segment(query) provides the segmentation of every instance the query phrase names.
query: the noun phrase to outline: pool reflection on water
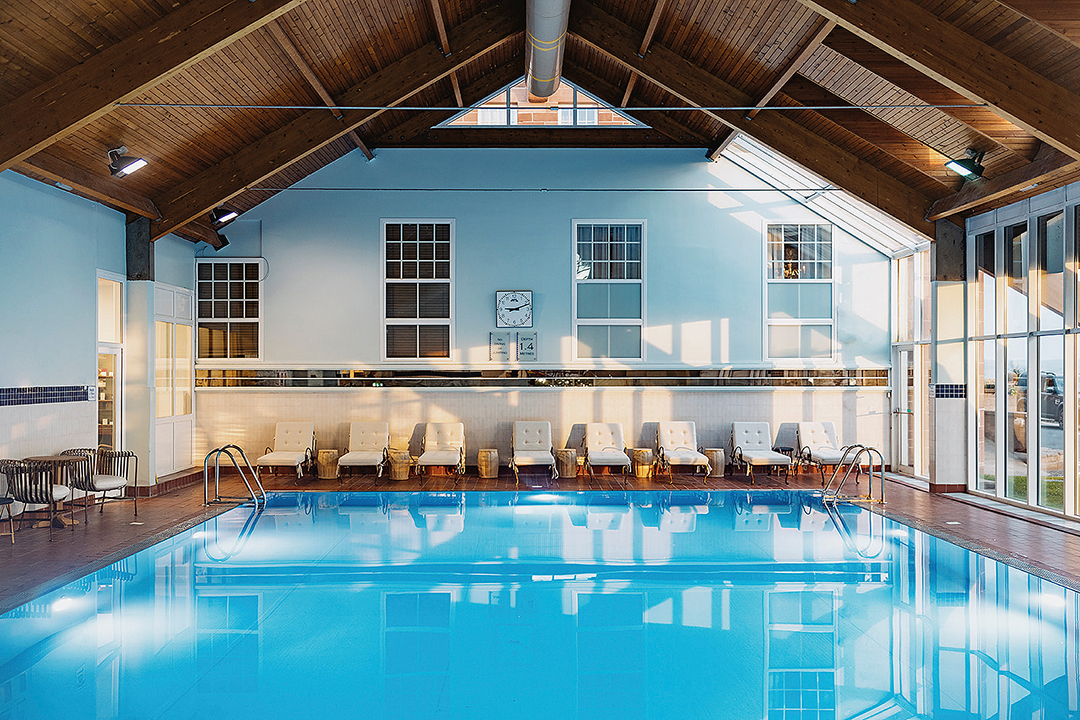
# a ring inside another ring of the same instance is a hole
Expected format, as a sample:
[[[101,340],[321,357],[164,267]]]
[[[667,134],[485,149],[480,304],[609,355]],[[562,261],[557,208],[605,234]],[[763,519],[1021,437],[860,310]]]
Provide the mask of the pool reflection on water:
[[[1078,594],[852,505],[829,510],[810,492],[757,491],[582,493],[274,493],[264,512],[239,507],[0,617],[0,717],[7,718],[371,718],[749,718],[773,720],[1078,717]]]

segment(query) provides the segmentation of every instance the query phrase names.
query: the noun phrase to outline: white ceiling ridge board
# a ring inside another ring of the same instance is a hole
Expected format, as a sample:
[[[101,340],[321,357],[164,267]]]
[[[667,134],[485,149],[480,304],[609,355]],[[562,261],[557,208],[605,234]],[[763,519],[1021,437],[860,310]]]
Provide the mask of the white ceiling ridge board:
[[[813,211],[824,219],[839,226],[857,239],[889,257],[905,255],[929,245],[929,239],[886,214],[840,188],[840,192],[813,193],[807,198],[784,188],[791,187],[823,187],[831,184],[742,133],[723,151],[723,156],[805,207]]]

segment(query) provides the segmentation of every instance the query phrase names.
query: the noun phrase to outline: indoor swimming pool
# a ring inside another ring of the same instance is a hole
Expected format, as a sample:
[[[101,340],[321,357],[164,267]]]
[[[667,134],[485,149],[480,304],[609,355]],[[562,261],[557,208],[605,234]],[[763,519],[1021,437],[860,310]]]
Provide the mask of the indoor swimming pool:
[[[271,493],[265,510],[239,507],[0,616],[0,716],[3,720],[261,718],[633,719],[704,718],[790,720],[925,718],[1077,718],[1080,674],[1078,593],[852,505],[826,506],[811,493],[767,490],[580,493]]]

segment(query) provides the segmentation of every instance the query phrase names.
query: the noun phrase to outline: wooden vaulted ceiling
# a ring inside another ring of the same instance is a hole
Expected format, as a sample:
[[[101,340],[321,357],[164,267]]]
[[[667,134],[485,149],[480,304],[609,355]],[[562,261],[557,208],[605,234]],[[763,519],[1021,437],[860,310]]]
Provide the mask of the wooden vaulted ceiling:
[[[628,108],[694,107],[697,111],[629,110],[649,128],[433,128],[458,108],[481,100],[524,74],[524,2],[517,0],[23,0],[0,7],[0,165],[151,220],[153,238],[174,232],[191,240],[220,245],[207,214],[220,204],[244,212],[348,152],[377,153],[380,147],[496,146],[699,146],[714,158],[738,132],[747,134],[932,238],[934,220],[963,218],[1080,179],[1080,0],[572,0],[563,76],[605,102]],[[106,151],[121,145],[150,162],[147,168],[122,180],[109,176]],[[943,166],[972,148],[984,153],[985,178],[964,183]]]

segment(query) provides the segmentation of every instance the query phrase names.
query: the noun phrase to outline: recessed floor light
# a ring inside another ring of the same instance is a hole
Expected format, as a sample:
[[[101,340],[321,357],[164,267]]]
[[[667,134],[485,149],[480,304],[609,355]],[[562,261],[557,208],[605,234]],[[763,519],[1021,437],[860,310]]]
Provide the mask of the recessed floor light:
[[[946,521],[945,524],[950,525],[957,525],[962,524],[961,522],[957,521]]]
[[[129,524],[134,525],[140,526],[144,524],[145,523],[141,522],[134,521]]]

